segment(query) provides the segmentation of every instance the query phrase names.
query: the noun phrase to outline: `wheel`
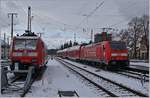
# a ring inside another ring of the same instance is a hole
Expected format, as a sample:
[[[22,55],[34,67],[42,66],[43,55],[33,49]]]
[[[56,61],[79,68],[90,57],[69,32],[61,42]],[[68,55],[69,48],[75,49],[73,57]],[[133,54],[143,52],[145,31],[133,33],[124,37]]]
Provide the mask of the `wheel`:
[[[108,67],[106,66],[104,66],[104,70],[108,70]]]

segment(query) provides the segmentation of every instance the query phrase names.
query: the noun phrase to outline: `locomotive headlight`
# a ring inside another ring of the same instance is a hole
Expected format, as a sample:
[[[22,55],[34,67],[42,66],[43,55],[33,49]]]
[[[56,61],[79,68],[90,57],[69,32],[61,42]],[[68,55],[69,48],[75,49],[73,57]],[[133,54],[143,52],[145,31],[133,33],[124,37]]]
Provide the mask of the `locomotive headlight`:
[[[13,52],[13,56],[22,56],[22,53],[20,52]]]
[[[35,52],[32,52],[28,53],[28,56],[37,56],[37,53]]]

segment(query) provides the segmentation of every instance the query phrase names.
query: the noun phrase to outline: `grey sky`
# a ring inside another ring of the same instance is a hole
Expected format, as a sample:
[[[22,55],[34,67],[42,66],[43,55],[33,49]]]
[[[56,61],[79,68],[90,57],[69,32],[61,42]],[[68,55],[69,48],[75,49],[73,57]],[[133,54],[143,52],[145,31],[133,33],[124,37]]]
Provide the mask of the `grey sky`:
[[[54,48],[67,41],[72,40],[73,40],[74,33],[76,33],[77,41],[81,42],[82,41],[89,41],[90,37],[90,32],[91,28],[93,28],[95,33],[102,31],[96,28],[108,27],[112,27],[117,29],[121,29],[127,27],[127,25],[126,25],[131,18],[135,16],[141,16],[144,14],[148,14],[149,10],[149,0],[105,0],[103,5],[92,14],[91,17],[87,18],[86,19],[86,15],[89,15],[103,0],[0,0],[1,8],[0,10],[1,14],[0,21],[1,33],[6,32],[9,37],[10,35],[10,26],[7,24],[10,24],[10,18],[8,18],[7,13],[10,12],[16,12],[18,13],[18,17],[14,19],[16,25],[15,26],[15,34],[17,33],[22,34],[27,27],[27,7],[30,6],[32,7],[32,14],[34,17],[32,21],[32,30],[35,32],[44,32],[43,38],[47,44],[49,48],[55,47]],[[83,28],[85,28],[87,32],[83,32]]]

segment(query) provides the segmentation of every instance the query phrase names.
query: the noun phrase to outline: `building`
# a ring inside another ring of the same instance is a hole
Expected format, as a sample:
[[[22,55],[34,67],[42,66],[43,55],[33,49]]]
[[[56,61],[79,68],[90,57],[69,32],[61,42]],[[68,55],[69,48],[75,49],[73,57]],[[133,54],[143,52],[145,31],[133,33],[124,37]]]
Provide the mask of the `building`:
[[[149,43],[147,42],[145,42],[145,37],[143,36],[140,41],[139,46],[137,49],[138,53],[137,52],[137,57],[140,59],[148,59],[149,55],[148,54],[148,50],[146,46],[146,43]]]
[[[131,59],[141,59],[141,60],[145,60],[148,59],[149,56],[148,54],[150,54],[148,53],[148,50],[145,44],[145,40],[144,40],[144,37],[142,37],[141,39],[139,39],[138,44],[136,45],[136,58],[134,58],[134,48],[133,45],[132,46],[130,46],[130,48],[129,48],[129,55]],[[132,48],[131,48],[132,47]]]
[[[3,41],[5,40],[0,40],[1,42],[1,59],[8,59],[9,53],[9,48],[10,46],[5,42]]]
[[[147,50],[145,45],[144,44],[140,44],[140,47],[137,48],[137,57],[140,59],[147,59],[148,58],[147,55]]]

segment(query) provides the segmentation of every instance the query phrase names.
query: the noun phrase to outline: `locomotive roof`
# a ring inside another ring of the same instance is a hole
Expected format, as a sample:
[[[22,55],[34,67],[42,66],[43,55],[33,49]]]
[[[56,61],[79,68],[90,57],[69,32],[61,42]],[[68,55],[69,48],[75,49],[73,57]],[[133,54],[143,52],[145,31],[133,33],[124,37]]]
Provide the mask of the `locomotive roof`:
[[[99,43],[94,43],[84,46],[85,47],[89,47],[100,44],[102,42],[97,42]]]
[[[99,44],[107,42],[112,43],[125,43],[122,41],[105,41],[101,42],[90,44],[83,47],[90,47],[95,45],[99,45]]]
[[[38,39],[40,37],[36,36],[17,36],[14,38],[19,39]]]

